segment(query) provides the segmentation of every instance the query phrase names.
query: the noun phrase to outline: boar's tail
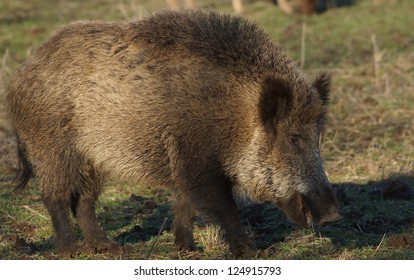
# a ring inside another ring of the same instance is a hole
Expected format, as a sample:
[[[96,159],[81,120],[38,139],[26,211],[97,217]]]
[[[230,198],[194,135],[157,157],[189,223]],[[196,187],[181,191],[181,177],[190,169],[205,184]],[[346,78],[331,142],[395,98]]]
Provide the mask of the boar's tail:
[[[29,180],[32,177],[33,173],[32,165],[31,164],[27,158],[27,153],[26,149],[24,145],[19,139],[17,136],[17,149],[19,165],[17,173],[15,178],[14,178],[13,182],[15,185],[14,191],[20,191],[24,189],[26,187]]]

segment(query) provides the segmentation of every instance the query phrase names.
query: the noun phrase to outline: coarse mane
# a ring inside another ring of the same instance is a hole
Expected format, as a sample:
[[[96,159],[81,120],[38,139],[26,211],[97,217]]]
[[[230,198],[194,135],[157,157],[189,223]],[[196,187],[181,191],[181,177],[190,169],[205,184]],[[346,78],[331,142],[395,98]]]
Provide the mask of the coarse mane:
[[[237,67],[243,67],[246,71],[258,73],[271,72],[285,72],[286,68],[291,69],[293,63],[277,45],[272,42],[268,35],[263,32],[256,24],[250,22],[243,18],[220,14],[213,12],[191,11],[182,10],[184,11],[165,11],[146,18],[136,23],[136,28],[137,32],[133,40],[140,42],[144,42],[161,51],[170,50],[185,50],[195,55],[202,56],[222,66]]]

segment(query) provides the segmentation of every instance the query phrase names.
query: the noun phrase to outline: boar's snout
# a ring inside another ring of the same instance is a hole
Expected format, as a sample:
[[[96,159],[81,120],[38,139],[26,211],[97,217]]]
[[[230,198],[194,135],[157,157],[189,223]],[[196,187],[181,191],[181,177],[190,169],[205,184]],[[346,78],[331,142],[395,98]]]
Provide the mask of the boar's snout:
[[[321,226],[325,226],[343,219],[343,216],[338,213],[333,213],[326,215],[320,220],[319,220],[318,224]]]
[[[277,204],[281,208],[291,221],[305,228],[309,228],[312,223],[317,224],[321,226],[325,226],[343,219],[343,217],[339,214],[336,200],[331,190],[329,189],[323,192],[321,196],[313,197],[308,196],[296,191],[284,201]]]
[[[330,224],[343,219],[343,216],[340,215],[338,211],[338,205],[334,194],[332,190],[328,188],[323,188],[321,192],[317,192],[313,195],[302,195],[303,203],[309,210],[311,216],[311,220],[316,224],[323,226]]]

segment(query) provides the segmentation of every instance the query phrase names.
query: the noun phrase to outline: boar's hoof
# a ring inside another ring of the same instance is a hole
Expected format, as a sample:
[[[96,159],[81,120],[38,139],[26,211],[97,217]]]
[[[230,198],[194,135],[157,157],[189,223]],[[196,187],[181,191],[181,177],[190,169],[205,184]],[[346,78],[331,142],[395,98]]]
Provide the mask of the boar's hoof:
[[[176,238],[175,241],[175,245],[178,250],[183,251],[195,251],[202,250],[195,245],[194,240],[189,238],[190,239],[180,239]]]
[[[191,230],[190,230],[186,227],[180,224],[176,224],[174,228],[175,242],[174,240],[175,245],[178,250],[189,251],[197,251],[198,249],[195,244],[193,234]]]
[[[56,246],[61,253],[72,251],[76,250],[76,249],[80,248],[80,245],[73,231],[68,231],[61,235],[58,234],[55,238],[55,242]]]
[[[231,253],[238,258],[242,258],[245,259],[254,257],[257,253],[255,246],[252,240],[249,239],[242,243],[238,243],[238,245],[232,245],[231,243],[229,248]]]
[[[235,248],[230,248],[231,253],[238,258],[243,259],[249,259],[255,257],[257,254],[257,250],[253,248],[247,246],[243,246],[245,247],[233,249]]]
[[[59,242],[57,242],[57,246],[59,253],[66,257],[76,257],[83,249],[84,251],[85,246],[83,246],[82,242],[78,241],[72,241],[74,242],[63,244],[59,244]]]
[[[102,240],[90,243],[86,246],[92,253],[107,253],[105,252],[116,254],[122,254],[123,252],[122,246],[112,240],[106,239],[107,240]]]

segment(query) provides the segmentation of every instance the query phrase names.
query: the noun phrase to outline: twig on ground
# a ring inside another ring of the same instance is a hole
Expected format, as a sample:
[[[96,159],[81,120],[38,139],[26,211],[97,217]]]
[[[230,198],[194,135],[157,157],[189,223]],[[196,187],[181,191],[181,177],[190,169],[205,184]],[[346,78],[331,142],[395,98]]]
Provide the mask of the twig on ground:
[[[16,218],[15,218],[9,214],[7,214],[7,217],[11,218],[13,221],[16,221]]]
[[[31,208],[27,205],[25,205],[21,207],[31,212],[44,219],[48,220],[50,219],[37,211]]]
[[[152,253],[159,238],[163,230],[168,219],[169,218],[165,217],[161,226],[157,235],[152,243],[151,247],[146,257],[146,259],[150,259],[149,258]]]

